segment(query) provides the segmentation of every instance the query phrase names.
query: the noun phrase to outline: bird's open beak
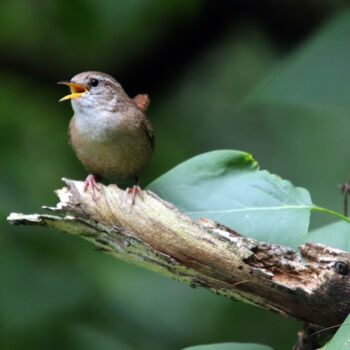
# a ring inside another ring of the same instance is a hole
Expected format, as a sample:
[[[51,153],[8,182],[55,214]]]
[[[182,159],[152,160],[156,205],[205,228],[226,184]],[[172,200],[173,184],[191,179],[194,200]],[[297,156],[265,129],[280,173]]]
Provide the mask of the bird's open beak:
[[[73,83],[68,81],[60,81],[56,84],[63,85],[65,85],[70,87],[72,93],[68,95],[65,96],[58,101],[60,102],[65,101],[71,99],[75,99],[80,97],[88,91],[88,89],[84,86],[80,84]]]

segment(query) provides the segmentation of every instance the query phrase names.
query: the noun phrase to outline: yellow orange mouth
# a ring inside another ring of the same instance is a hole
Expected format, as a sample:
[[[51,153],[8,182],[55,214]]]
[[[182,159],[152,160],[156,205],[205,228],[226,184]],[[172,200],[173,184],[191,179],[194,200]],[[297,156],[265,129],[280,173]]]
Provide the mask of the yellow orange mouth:
[[[68,81],[61,81],[57,83],[60,85],[65,85],[70,87],[72,92],[72,93],[61,98],[59,101],[60,102],[72,99],[75,99],[80,97],[88,91],[88,89],[84,86],[80,84],[73,83]]]

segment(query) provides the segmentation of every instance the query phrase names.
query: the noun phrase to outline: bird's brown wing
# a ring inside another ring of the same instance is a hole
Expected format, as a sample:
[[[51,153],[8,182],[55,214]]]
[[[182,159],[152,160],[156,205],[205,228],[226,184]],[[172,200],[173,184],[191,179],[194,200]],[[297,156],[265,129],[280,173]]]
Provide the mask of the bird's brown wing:
[[[148,119],[143,119],[141,123],[142,128],[144,129],[149,138],[151,145],[152,149],[154,149],[155,134],[153,129],[152,125]]]
[[[140,109],[144,112],[148,109],[150,102],[150,100],[147,94],[137,94],[133,99],[133,100],[139,109]]]

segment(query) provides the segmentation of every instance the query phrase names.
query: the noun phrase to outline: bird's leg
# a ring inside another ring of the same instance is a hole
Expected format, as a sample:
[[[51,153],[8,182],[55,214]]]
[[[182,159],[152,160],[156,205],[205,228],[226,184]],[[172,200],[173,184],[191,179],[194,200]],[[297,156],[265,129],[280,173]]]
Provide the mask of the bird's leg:
[[[131,205],[133,205],[135,204],[135,200],[137,193],[143,200],[143,192],[141,188],[138,184],[139,179],[136,179],[136,184],[131,188],[128,187],[126,190],[126,193],[130,193],[132,194],[131,199]]]
[[[102,180],[102,178],[100,176],[92,174],[89,174],[86,179],[84,183],[84,192],[86,192],[89,187],[89,191],[94,201],[98,200],[97,199],[95,194],[95,190],[96,188],[99,192],[100,190],[100,188],[98,183],[97,182],[98,180]]]
[[[127,188],[126,191],[127,193],[131,193],[132,194],[131,201],[131,205],[134,205],[135,203],[135,199],[137,194],[139,194],[142,199],[143,197],[143,193],[141,187],[139,185],[135,185],[131,188]]]

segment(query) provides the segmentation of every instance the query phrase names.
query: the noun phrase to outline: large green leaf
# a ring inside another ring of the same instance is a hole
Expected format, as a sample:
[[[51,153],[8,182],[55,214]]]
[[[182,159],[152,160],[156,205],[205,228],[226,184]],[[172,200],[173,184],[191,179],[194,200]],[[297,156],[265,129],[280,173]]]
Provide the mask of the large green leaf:
[[[345,349],[349,350],[350,348],[350,315],[348,315],[348,316],[344,322],[343,321],[344,325],[338,329],[338,330],[334,336],[329,343],[328,343],[321,349],[328,350],[341,350]]]
[[[203,216],[219,222],[245,235],[262,241],[281,244],[296,248],[302,241],[302,237],[307,233],[312,205],[311,199],[307,190],[293,186],[290,182],[268,172],[259,170],[258,165],[251,155],[240,151],[228,150],[223,150],[206,153],[192,158],[177,166],[153,182],[149,188],[196,220]]]
[[[306,241],[311,242],[323,243],[328,246],[348,251],[350,251],[350,223],[343,221],[339,221],[334,223],[333,223],[314,230],[309,233],[306,238]]]
[[[350,108],[349,92],[350,88],[350,49],[349,42],[350,20],[350,8],[342,12],[319,31],[307,42],[300,47],[296,52],[291,55],[276,69],[272,72],[252,94],[248,100],[247,103],[272,104],[281,104],[311,107],[333,111],[344,111],[348,112]]]
[[[258,344],[250,343],[223,343],[221,344],[199,345],[197,346],[189,347],[182,349],[185,350],[272,350],[272,348],[268,346]]]

